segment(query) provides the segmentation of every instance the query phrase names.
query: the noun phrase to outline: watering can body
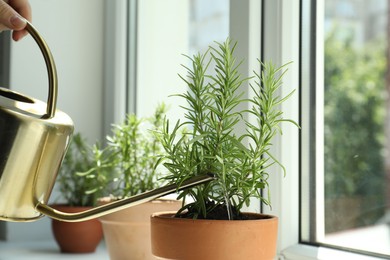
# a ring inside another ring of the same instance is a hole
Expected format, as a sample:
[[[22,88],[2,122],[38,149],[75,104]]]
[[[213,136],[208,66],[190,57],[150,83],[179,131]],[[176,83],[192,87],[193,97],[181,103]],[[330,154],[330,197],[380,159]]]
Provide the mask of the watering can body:
[[[59,110],[55,110],[55,117],[45,119],[46,111],[46,103],[0,87],[0,206],[0,219],[19,221],[33,220],[43,215],[35,209],[38,203],[47,203],[56,178],[57,173],[70,140],[73,130],[73,123],[70,117]]]
[[[0,220],[11,221],[33,221],[45,215],[58,220],[73,222],[83,221],[115,212],[122,209],[140,204],[177,191],[205,183],[214,179],[213,175],[207,174],[194,177],[185,181],[178,187],[174,184],[161,187],[132,197],[126,198],[82,212],[74,213],[67,213],[56,210],[47,205],[53,187],[63,158],[67,150],[73,130],[73,123],[70,117],[56,108],[57,92],[57,76],[55,64],[51,53],[45,41],[33,26],[28,21],[26,28],[40,48],[47,66],[49,87],[47,103],[35,99],[13,91],[0,87]]]

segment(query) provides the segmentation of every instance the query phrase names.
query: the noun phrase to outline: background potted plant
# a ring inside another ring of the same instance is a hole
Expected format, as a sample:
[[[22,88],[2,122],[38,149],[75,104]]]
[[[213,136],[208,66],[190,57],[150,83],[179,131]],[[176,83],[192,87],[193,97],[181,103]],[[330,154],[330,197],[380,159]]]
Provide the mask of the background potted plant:
[[[270,63],[260,63],[261,72],[255,72],[252,78],[242,78],[239,72],[239,67],[234,56],[235,45],[228,39],[223,43],[217,43],[216,47],[210,47],[206,53],[194,55],[190,60],[192,67],[187,68],[188,75],[182,78],[189,90],[178,95],[186,100],[185,122],[178,121],[171,129],[169,120],[165,120],[161,131],[158,135],[167,155],[165,165],[169,172],[165,179],[178,185],[188,178],[205,173],[213,173],[216,178],[213,182],[182,191],[178,198],[183,199],[183,206],[176,214],[156,213],[151,218],[152,251],[158,258],[170,259],[273,259],[276,253],[277,227],[277,220],[275,216],[251,213],[245,213],[241,211],[244,205],[249,205],[251,198],[258,198],[265,204],[270,205],[270,195],[263,196],[262,191],[268,187],[267,179],[270,173],[270,166],[276,163],[283,167],[270,152],[272,138],[281,131],[279,125],[283,122],[295,122],[283,118],[283,114],[279,107],[292,93],[283,98],[277,95],[279,88],[282,84],[282,78],[286,70],[284,66],[276,68]],[[249,83],[253,94],[253,98],[245,98],[240,87],[245,83]],[[189,203],[184,202],[187,197],[192,198]],[[207,74],[212,65],[212,74]],[[239,133],[238,126],[245,131]]]
[[[61,200],[65,203],[55,204],[52,207],[61,211],[70,213],[83,211],[96,205],[97,199],[100,196],[98,192],[94,193],[85,193],[97,186],[98,179],[94,178],[85,178],[77,173],[89,170],[94,164],[91,155],[91,151],[85,140],[80,133],[76,133],[73,137],[60,169],[56,184],[60,192]],[[101,240],[103,235],[102,230],[101,223],[96,219],[76,223],[64,222],[58,220],[52,219],[52,228],[53,234],[62,252],[73,253],[81,253],[94,252],[97,246]]]
[[[159,166],[160,159],[158,155],[163,151],[161,145],[153,133],[157,128],[161,127],[166,109],[164,104],[157,107],[153,116],[149,118],[142,118],[130,113],[121,124],[113,125],[111,135],[107,136],[107,144],[103,149],[96,145],[94,149],[95,159],[95,166],[83,175],[89,178],[98,178],[102,179],[101,185],[90,192],[101,191],[110,196],[99,199],[99,203],[103,204],[114,200],[132,196],[154,189],[163,185],[161,178],[164,167]],[[101,217],[105,241],[110,255],[110,259],[154,259],[151,253],[150,238],[150,215],[156,211],[178,210],[182,204],[177,200],[159,199],[129,208]]]

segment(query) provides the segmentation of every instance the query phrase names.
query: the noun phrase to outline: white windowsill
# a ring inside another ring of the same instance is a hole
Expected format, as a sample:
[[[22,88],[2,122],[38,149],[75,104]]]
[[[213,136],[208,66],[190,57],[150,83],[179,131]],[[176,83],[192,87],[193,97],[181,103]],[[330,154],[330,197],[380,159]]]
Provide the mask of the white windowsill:
[[[67,254],[61,253],[55,241],[50,240],[48,241],[14,242],[0,242],[0,259],[14,259],[18,260],[29,259],[36,260],[55,259],[94,260],[105,260],[109,259],[108,253],[106,250],[104,242],[102,240],[95,253],[79,254]],[[283,251],[279,259],[284,260],[327,260],[342,259],[349,260],[347,259],[362,260],[378,260],[381,258],[377,258],[329,248],[312,246],[301,244],[292,246]]]
[[[19,259],[17,260],[30,259],[44,260],[46,259],[50,260],[55,259],[61,259],[84,260],[109,260],[108,252],[106,250],[104,242],[102,241],[94,253],[78,254],[73,254],[61,253],[55,241],[53,240],[49,240],[47,241],[41,241],[19,242],[8,242],[4,241],[0,242],[0,259]]]
[[[284,250],[281,254],[280,259],[283,260],[333,260],[337,259],[350,260],[378,260],[383,258],[380,258],[358,254],[350,252],[335,249],[301,244],[297,244]]]

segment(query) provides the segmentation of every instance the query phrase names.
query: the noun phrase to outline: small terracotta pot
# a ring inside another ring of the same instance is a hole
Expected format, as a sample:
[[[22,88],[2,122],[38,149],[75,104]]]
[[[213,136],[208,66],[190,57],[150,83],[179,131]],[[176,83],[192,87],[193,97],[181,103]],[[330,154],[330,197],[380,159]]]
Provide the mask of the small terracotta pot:
[[[174,213],[154,213],[151,218],[151,233],[152,253],[159,259],[183,259],[188,260],[197,259],[208,260],[206,259],[219,260],[273,260],[276,255],[277,229],[278,221],[277,216],[249,213],[245,213],[257,218],[253,220],[198,220],[178,218],[174,218]]]
[[[53,219],[52,220],[52,230],[56,241],[60,248],[61,252],[66,253],[90,253],[95,251],[103,236],[102,227],[100,221],[96,219],[80,222],[65,222]],[[63,205],[52,205],[53,208],[64,212],[72,213],[84,211],[92,207],[74,207]]]
[[[135,259],[140,260],[155,259],[151,253],[150,236],[150,217],[153,213],[161,211],[176,211],[181,208],[181,201],[175,200],[169,200],[159,199],[135,206],[101,217],[100,220],[102,223],[105,243],[111,260]],[[100,199],[99,204],[107,203],[110,201]]]

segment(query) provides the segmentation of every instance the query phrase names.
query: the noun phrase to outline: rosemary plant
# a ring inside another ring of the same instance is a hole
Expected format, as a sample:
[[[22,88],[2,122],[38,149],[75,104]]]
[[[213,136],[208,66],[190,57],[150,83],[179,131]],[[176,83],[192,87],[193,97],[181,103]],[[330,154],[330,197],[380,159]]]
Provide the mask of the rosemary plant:
[[[154,115],[150,118],[140,118],[133,114],[128,114],[125,120],[120,124],[113,125],[111,135],[107,136],[107,144],[103,149],[99,144],[94,145],[95,164],[91,169],[82,175],[92,178],[100,178],[100,186],[94,188],[89,191],[91,193],[102,191],[107,195],[111,195],[117,198],[129,197],[158,187],[162,184],[160,177],[162,170],[159,166],[159,156],[163,151],[161,145],[153,132],[162,126],[163,121],[166,108],[163,103],[156,108]]]
[[[181,217],[219,219],[240,219],[244,217],[240,212],[244,205],[249,205],[250,198],[254,197],[269,205],[271,196],[263,196],[261,191],[268,186],[269,167],[276,163],[283,167],[270,152],[271,140],[276,134],[281,133],[280,124],[285,121],[294,122],[283,118],[282,113],[278,108],[292,93],[283,98],[277,96],[277,91],[282,84],[282,77],[286,71],[285,66],[277,68],[271,63],[263,63],[259,60],[261,67],[261,73],[256,72],[252,78],[242,78],[239,72],[240,63],[236,63],[234,53],[236,46],[229,39],[222,43],[217,43],[215,47],[210,47],[206,53],[188,57],[193,67],[186,67],[187,77],[180,76],[189,89],[185,93],[176,95],[185,99],[187,103],[185,107],[185,122],[178,121],[171,130],[169,120],[165,119],[162,130],[158,135],[166,153],[164,166],[170,171],[165,179],[172,183],[180,184],[190,177],[207,173],[213,173],[217,178],[210,183],[182,191],[178,197],[183,199],[183,207],[176,215]],[[245,99],[241,87],[248,82],[254,94],[253,98]],[[244,125],[244,133],[237,134],[238,125]],[[193,201],[187,204],[184,200],[190,196]],[[248,120],[248,116],[256,118],[253,122]],[[212,69],[212,74],[207,73],[208,69]],[[245,104],[247,108],[241,109]],[[249,83],[254,78],[254,83]]]
[[[94,193],[87,192],[99,185],[99,179],[91,178],[85,178],[77,173],[87,171],[94,166],[94,162],[92,156],[92,151],[80,133],[76,133],[73,137],[70,144],[61,167],[59,173],[56,183],[58,186],[62,197],[69,206],[94,206],[97,199],[100,195],[98,192]]]

